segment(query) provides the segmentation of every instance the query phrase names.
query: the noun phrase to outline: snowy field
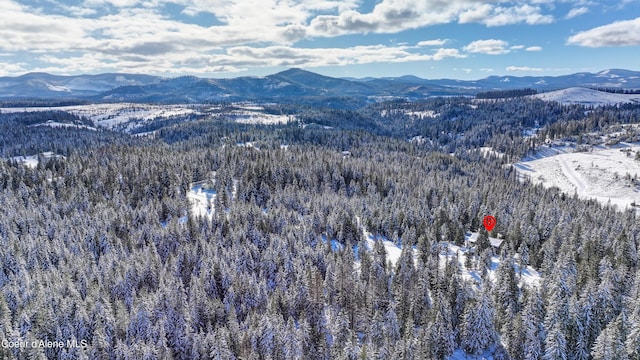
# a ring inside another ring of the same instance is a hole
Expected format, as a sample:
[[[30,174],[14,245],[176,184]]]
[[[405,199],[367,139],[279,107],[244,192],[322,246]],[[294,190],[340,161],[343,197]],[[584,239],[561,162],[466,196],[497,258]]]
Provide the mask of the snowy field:
[[[98,104],[52,107],[30,107],[0,108],[0,112],[6,113],[27,112],[54,111],[62,111],[90,119],[97,127],[103,127],[111,129],[120,124],[135,120],[149,121],[155,119],[162,119],[199,113],[199,111],[196,107],[188,105],[157,105],[125,103],[110,103],[108,104]]]
[[[394,109],[388,110],[384,109],[380,111],[381,118],[382,117],[392,116],[401,113],[417,119],[436,118],[440,115],[433,110],[417,111],[405,109]]]
[[[577,104],[598,106],[599,105],[609,105],[627,103],[640,103],[640,94],[618,94],[599,91],[587,88],[575,87],[533,95],[532,97],[543,100],[557,102],[565,104]]]
[[[44,159],[59,158],[65,158],[61,155],[57,155],[52,152],[45,152],[40,154],[28,156],[16,156],[9,159],[22,164],[23,165],[31,168],[35,168],[38,166],[40,158]]]
[[[102,127],[113,129],[118,126],[136,120],[124,130],[129,132],[142,123],[158,119],[166,119],[183,116],[208,114],[214,117],[223,117],[240,123],[272,125],[285,124],[296,120],[295,116],[289,115],[268,114],[263,106],[252,104],[235,104],[231,110],[224,110],[220,107],[204,107],[200,105],[160,105],[125,103],[114,103],[110,104],[98,104],[52,107],[30,107],[0,108],[0,112],[7,113],[53,111],[64,111],[81,117],[85,117],[92,121],[96,127]]]
[[[556,187],[570,195],[576,194],[583,199],[595,199],[604,204],[617,205],[620,210],[632,207],[631,203],[640,204],[640,184],[637,180],[640,176],[640,161],[635,160],[635,153],[640,150],[640,144],[621,143],[614,146],[596,146],[589,152],[575,152],[574,146],[554,147],[545,146],[533,156],[524,159],[515,165],[520,176],[530,178],[533,182],[542,184],[546,187]],[[636,180],[634,185],[634,176]]]
[[[494,150],[493,148],[489,147],[480,147],[479,149],[481,153],[484,157],[489,157],[493,156],[499,158],[503,158],[504,156],[504,154]]]
[[[85,129],[94,131],[98,130],[94,127],[90,127],[92,126],[73,124],[65,123],[61,123],[50,120],[46,122],[47,123],[32,125],[33,126],[46,126],[54,128],[68,128]]]
[[[191,214],[197,218],[200,217],[207,217],[210,221],[213,217],[214,211],[214,200],[217,195],[216,191],[207,187],[206,185],[208,181],[201,181],[192,184],[190,190],[187,194],[187,197],[191,204]]]
[[[263,106],[249,103],[250,104],[235,104],[234,109],[221,112],[216,112],[211,115],[213,116],[230,118],[239,123],[250,124],[272,125],[285,124],[291,122],[296,121],[295,117],[291,115],[275,114],[268,114]],[[218,110],[217,108],[213,108],[210,110]]]

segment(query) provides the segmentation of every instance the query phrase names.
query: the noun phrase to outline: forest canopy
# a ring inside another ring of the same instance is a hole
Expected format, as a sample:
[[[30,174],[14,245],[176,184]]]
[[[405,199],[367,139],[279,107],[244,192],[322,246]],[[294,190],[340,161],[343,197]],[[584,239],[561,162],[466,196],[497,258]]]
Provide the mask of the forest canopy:
[[[153,130],[153,136],[135,136],[106,129],[90,130],[91,121],[68,113],[0,113],[0,305],[0,336],[8,345],[0,347],[0,358],[18,359],[446,359],[455,352],[498,359],[637,359],[640,352],[640,277],[638,259],[640,224],[636,213],[539,186],[518,177],[512,163],[551,140],[596,141],[585,134],[640,121],[639,105],[590,108],[525,99],[476,101],[467,97],[418,101],[385,101],[347,110],[307,105],[272,105],[270,111],[297,115],[296,122],[278,125],[238,124],[231,119],[199,117],[167,122]],[[489,213],[499,220],[490,234],[483,230],[482,218]],[[194,211],[193,194],[207,198],[203,212]],[[77,127],[36,126],[52,119]],[[18,156],[36,156],[36,165],[27,167]],[[479,148],[490,147],[504,156],[485,156]],[[486,240],[499,235],[504,243],[497,249]],[[480,233],[475,246],[465,241],[470,233]],[[536,281],[526,281],[533,272],[540,275]],[[630,132],[626,141],[639,141]],[[524,135],[534,128],[537,136]],[[58,156],[38,156],[47,151]]]

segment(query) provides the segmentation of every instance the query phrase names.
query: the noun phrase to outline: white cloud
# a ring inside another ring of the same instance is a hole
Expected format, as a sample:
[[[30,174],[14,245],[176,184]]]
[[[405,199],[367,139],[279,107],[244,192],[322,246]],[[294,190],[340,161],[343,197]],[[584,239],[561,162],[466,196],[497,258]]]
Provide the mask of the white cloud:
[[[26,72],[26,68],[23,66],[27,65],[23,63],[14,63],[0,62],[0,76],[6,76]]]
[[[537,24],[547,24],[554,21],[553,15],[543,15],[541,7],[524,4],[509,7],[497,6],[487,3],[483,3],[474,8],[468,8],[459,15],[459,23],[481,23],[491,27],[494,26],[502,26],[520,23],[524,23],[532,25]]]
[[[246,31],[251,31],[257,27],[275,27],[291,25],[306,25],[308,21],[316,12],[343,12],[351,10],[357,7],[356,0],[339,1],[335,0],[298,0],[294,1],[288,0],[227,1],[215,0],[175,0],[171,2],[178,2],[187,7],[182,11],[186,14],[193,15],[201,13],[214,15],[219,20],[229,26],[243,27]],[[169,0],[157,0],[163,2],[169,2]]]
[[[528,47],[524,50],[531,52],[535,52],[542,51],[543,49],[542,47],[538,46],[531,46],[529,47]]]
[[[507,42],[499,40],[483,40],[471,43],[462,50],[443,47],[451,41],[447,39],[428,39],[411,46],[404,44],[342,48],[338,45],[321,48],[295,48],[295,44],[301,40],[355,33],[393,33],[437,24],[474,22],[491,26],[519,23],[532,24],[553,21],[535,2],[528,5],[518,0],[381,0],[369,11],[362,10],[360,0],[82,0],[70,5],[58,0],[39,1],[40,8],[31,7],[14,0],[0,0],[0,39],[0,53],[20,54],[21,67],[2,67],[0,71],[50,69],[54,72],[136,71],[156,73],[181,70],[199,74],[222,69],[233,71],[261,66],[318,66],[380,62],[431,61],[465,57],[470,53],[501,54],[510,52]],[[178,18],[197,15],[197,24],[181,22]],[[168,3],[177,6],[175,14],[163,13]],[[201,20],[208,17],[212,19],[210,25],[202,25]],[[48,13],[47,6],[54,14]]]
[[[82,72],[87,68],[99,69],[104,72],[111,71],[137,72],[168,75],[175,74],[201,74],[242,71],[254,67],[311,67],[379,63],[422,61],[438,61],[447,58],[461,58],[467,56],[454,49],[441,48],[432,53],[414,53],[415,47],[407,46],[394,46],[376,45],[341,48],[303,48],[277,45],[262,47],[243,46],[230,47],[217,53],[205,54],[193,51],[178,52],[167,55],[112,55],[105,53],[94,53],[73,57],[60,57],[48,55],[40,56],[38,60],[49,65],[36,71],[63,73],[75,73]]]
[[[132,7],[136,5],[141,2],[138,0],[85,0],[84,3],[85,6],[93,7],[100,6],[110,5],[116,7]]]
[[[446,48],[441,48],[436,51],[436,52],[432,57],[432,59],[437,61],[440,60],[450,57],[451,58],[463,58],[467,57],[467,55],[461,54],[458,49]]]
[[[518,1],[490,1],[482,0],[478,1],[460,0],[381,0],[370,13],[362,13],[353,8],[335,15],[318,15],[310,23],[309,33],[315,36],[336,36],[345,34],[364,33],[396,33],[405,30],[428,26],[455,22],[464,23],[479,23],[489,26],[500,26],[520,23],[533,24],[546,24],[554,21],[553,16],[544,14],[541,7],[522,3]]]
[[[472,42],[464,47],[464,50],[470,53],[478,53],[492,55],[497,55],[509,53],[511,51],[507,48],[508,46],[508,42],[502,40],[492,39],[486,40],[477,40]]]
[[[260,48],[255,48],[247,46],[234,47],[229,49],[226,54],[214,55],[210,58],[212,62],[225,65],[266,66],[272,67],[277,66],[299,66],[312,67],[334,65],[365,64],[370,63],[389,62],[436,61],[449,57],[456,58],[465,57],[456,49],[438,49],[434,55],[410,52],[410,47],[404,46],[389,47],[382,45],[371,45],[369,46],[359,46],[344,48],[300,48],[284,46],[272,46]]]
[[[545,70],[541,68],[522,66],[509,66],[505,69],[508,71],[513,72],[540,72]]]
[[[429,40],[421,41],[417,43],[417,46],[423,47],[436,46],[441,46],[447,43],[450,40],[444,39],[432,39],[434,40]]]
[[[462,71],[468,74],[472,72],[472,69],[470,68],[454,68],[454,70],[458,71]]]
[[[578,8],[573,8],[569,11],[565,17],[565,19],[571,19],[585,14],[589,12],[589,8],[585,7],[576,7]]]
[[[589,47],[626,46],[636,46],[640,45],[640,17],[632,20],[620,21],[588,30],[580,32],[570,37],[567,42],[568,44]]]
[[[490,17],[492,12],[494,8],[491,4],[485,3],[477,6],[477,7],[464,10],[459,16],[458,19],[460,23],[472,23],[476,22],[479,23],[484,21]]]
[[[316,36],[334,36],[353,33],[394,33],[409,29],[451,22],[455,17],[459,7],[458,0],[447,4],[440,0],[381,0],[370,13],[362,13],[352,9],[341,12],[336,15],[318,15],[310,23],[310,33]]]

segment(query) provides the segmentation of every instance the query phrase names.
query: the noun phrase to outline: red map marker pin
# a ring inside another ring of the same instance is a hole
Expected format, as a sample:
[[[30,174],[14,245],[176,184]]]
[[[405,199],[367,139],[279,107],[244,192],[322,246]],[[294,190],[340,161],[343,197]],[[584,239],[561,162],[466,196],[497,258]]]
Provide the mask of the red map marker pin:
[[[496,224],[496,219],[495,217],[491,215],[486,215],[483,220],[483,224],[485,228],[490,233],[495,226]]]

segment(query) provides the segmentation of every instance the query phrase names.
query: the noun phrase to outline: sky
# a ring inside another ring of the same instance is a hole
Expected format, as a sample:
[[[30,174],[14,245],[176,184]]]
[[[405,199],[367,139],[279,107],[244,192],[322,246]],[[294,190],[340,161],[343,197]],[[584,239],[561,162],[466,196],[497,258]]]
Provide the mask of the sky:
[[[580,72],[593,72],[613,68],[640,70],[640,0],[343,0],[21,0],[0,0],[0,76],[16,76],[30,72],[45,72],[62,75],[93,74],[109,72],[140,73],[170,77],[185,75],[220,78],[242,76],[263,76],[294,67],[336,77],[390,77],[410,74],[425,78],[479,79],[492,75],[532,76],[569,74]]]

